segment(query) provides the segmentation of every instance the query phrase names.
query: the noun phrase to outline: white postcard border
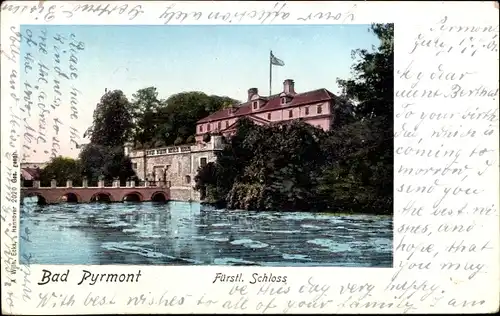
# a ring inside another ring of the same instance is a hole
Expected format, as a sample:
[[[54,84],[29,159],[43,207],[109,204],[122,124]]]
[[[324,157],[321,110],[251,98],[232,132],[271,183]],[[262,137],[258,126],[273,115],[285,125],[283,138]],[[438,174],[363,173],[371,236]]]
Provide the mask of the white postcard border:
[[[394,269],[360,268],[282,268],[203,266],[180,267],[136,266],[16,266],[16,274],[9,273],[9,266],[16,262],[19,238],[29,238],[28,231],[13,233],[14,226],[19,227],[19,164],[14,163],[15,151],[19,157],[22,136],[19,104],[22,100],[19,76],[12,75],[21,62],[18,55],[12,62],[6,56],[16,56],[16,37],[11,34],[22,24],[245,24],[304,24],[345,23],[367,24],[374,22],[395,23],[395,90],[408,90],[412,84],[443,89],[449,88],[449,82],[429,80],[429,74],[440,62],[456,72],[464,70],[469,63],[476,66],[476,76],[466,84],[479,83],[492,87],[498,83],[498,58],[489,52],[474,58],[465,54],[436,56],[436,51],[443,48],[439,44],[455,41],[464,34],[459,32],[438,33],[444,17],[447,25],[496,26],[496,43],[498,48],[498,9],[493,2],[256,2],[110,2],[107,10],[118,5],[114,12],[100,14],[73,9],[83,2],[12,1],[2,3],[1,24],[2,72],[1,116],[2,124],[1,155],[2,185],[2,310],[8,314],[160,313],[399,313],[403,312],[464,313],[492,312],[498,309],[499,297],[498,251],[499,237],[498,208],[498,120],[490,135],[479,135],[474,142],[495,151],[488,156],[463,158],[468,165],[493,164],[479,177],[471,177],[466,187],[484,190],[479,194],[467,196],[471,204],[491,203],[493,211],[488,216],[470,215],[470,221],[477,225],[473,231],[459,234],[435,232],[434,237],[399,232],[403,224],[462,223],[451,215],[431,216],[428,208],[440,198],[437,190],[419,198],[425,199],[423,216],[414,216],[401,212],[412,196],[396,191],[394,197],[394,248],[403,240],[415,246],[415,251],[394,251]],[[443,106],[443,113],[452,107],[465,108],[468,103],[486,109],[498,106],[498,92],[495,98],[477,98],[467,97],[445,100],[437,98],[395,97],[395,131],[403,126],[416,126],[418,118],[401,109],[410,102],[427,111]],[[229,274],[243,273],[250,279],[253,273],[288,276],[287,285],[273,284],[263,290],[260,285],[241,284],[236,290],[232,284],[211,283],[218,272]],[[138,283],[77,285],[84,270],[97,273],[142,273]],[[485,249],[453,255],[426,251],[425,246],[431,244],[438,248],[455,240],[465,240],[468,244],[487,245]],[[63,272],[69,269],[71,274],[67,283],[38,285],[44,269]],[[461,264],[485,264],[480,272],[471,277],[473,268],[441,271],[435,262],[452,259]],[[395,189],[403,184],[432,185],[433,181],[423,177],[418,179],[395,175]],[[426,158],[410,158],[395,154],[395,169],[404,164],[426,165]],[[481,121],[450,120],[446,123],[455,126],[466,124],[484,133]],[[219,21],[207,20],[208,12],[230,13],[234,20]],[[455,138],[446,142],[468,151],[471,143]],[[395,149],[411,142],[407,137],[395,137]],[[445,200],[442,205],[452,208],[458,204],[460,197]],[[264,10],[272,11],[277,8],[284,10],[277,16],[258,15]],[[428,47],[411,53],[419,34],[423,34],[420,47]],[[440,144],[424,137],[429,149],[438,149]],[[430,131],[434,122],[425,122],[420,131]],[[411,60],[415,60],[413,73],[405,73]],[[172,18],[166,23],[166,9],[169,5]],[[89,4],[107,6],[106,2],[85,2]],[[243,17],[233,12],[252,12]],[[36,308],[44,297],[45,306]],[[195,12],[204,12],[199,19]],[[433,268],[425,268],[430,262]],[[15,98],[21,98],[16,105]]]

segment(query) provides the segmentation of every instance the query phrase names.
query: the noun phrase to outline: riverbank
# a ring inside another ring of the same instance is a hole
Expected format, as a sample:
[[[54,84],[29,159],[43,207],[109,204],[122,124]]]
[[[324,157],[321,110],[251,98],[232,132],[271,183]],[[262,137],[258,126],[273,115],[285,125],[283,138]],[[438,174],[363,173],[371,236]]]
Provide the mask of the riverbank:
[[[337,216],[363,215],[384,216],[393,216],[393,212],[378,212],[356,211],[347,212],[345,211],[338,211],[315,209],[305,209],[303,210],[281,210],[278,212],[287,213],[318,213],[326,215]],[[223,203],[215,203],[203,201],[199,201],[201,205],[210,207],[214,209],[223,209],[232,211],[251,212],[275,212],[275,210],[265,210],[267,209],[251,210],[237,209],[227,208],[227,204]]]

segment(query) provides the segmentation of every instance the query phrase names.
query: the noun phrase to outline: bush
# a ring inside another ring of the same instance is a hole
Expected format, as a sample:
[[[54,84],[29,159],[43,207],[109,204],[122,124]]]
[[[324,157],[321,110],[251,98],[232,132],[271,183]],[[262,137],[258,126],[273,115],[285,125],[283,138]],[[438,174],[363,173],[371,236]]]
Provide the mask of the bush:
[[[195,142],[195,138],[194,135],[189,136],[186,140],[186,143],[189,144],[193,143]]]
[[[340,128],[334,133],[324,133],[301,121],[281,126],[263,126],[243,122],[235,135],[229,139],[224,149],[216,154],[217,158],[216,163],[208,164],[198,170],[195,189],[206,193],[206,201],[225,201],[227,208],[234,209],[280,211],[311,210],[387,214],[392,211],[392,190],[384,188],[385,183],[392,181],[392,161],[388,159],[382,160],[380,145],[390,141],[380,134],[386,131],[378,127],[373,120],[352,123]]]

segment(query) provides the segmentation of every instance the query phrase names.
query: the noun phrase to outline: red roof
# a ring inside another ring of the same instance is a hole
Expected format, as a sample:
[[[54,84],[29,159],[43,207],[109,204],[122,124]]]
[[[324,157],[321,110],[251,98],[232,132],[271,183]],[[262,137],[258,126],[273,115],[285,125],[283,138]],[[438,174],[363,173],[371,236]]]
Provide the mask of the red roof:
[[[21,174],[24,179],[27,180],[33,180],[38,179],[39,175],[39,171],[38,169],[30,168],[22,168],[21,170]]]
[[[284,108],[288,108],[320,102],[332,100],[336,98],[334,94],[324,88],[308,92],[295,94],[290,102],[286,105],[282,105],[280,99],[280,94],[263,99],[268,100],[260,109],[252,111],[251,105],[253,101],[248,101],[239,105],[236,108],[222,109],[198,121],[197,123],[204,123],[237,117],[246,116],[252,113],[257,113],[270,111]]]

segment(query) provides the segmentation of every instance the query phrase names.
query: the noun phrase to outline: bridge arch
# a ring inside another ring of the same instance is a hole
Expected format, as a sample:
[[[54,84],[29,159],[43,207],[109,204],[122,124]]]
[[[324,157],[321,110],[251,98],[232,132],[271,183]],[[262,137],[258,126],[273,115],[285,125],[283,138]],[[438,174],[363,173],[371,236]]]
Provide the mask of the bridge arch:
[[[122,201],[139,202],[145,201],[144,200],[143,196],[140,192],[136,191],[132,191],[124,194],[122,198]]]
[[[152,194],[150,200],[154,202],[165,202],[167,201],[167,197],[165,192],[161,191],[157,191]]]
[[[38,192],[29,192],[27,193],[22,195],[21,198],[23,201],[24,203],[24,198],[29,197],[37,197],[37,204],[40,205],[44,205],[48,204],[47,198],[44,197],[42,193]]]
[[[92,195],[91,199],[90,197],[90,202],[113,202],[113,198],[111,194],[107,192],[100,191]]]
[[[61,196],[61,200],[64,202],[71,203],[80,203],[82,202],[82,198],[77,194],[73,192],[68,192]]]

